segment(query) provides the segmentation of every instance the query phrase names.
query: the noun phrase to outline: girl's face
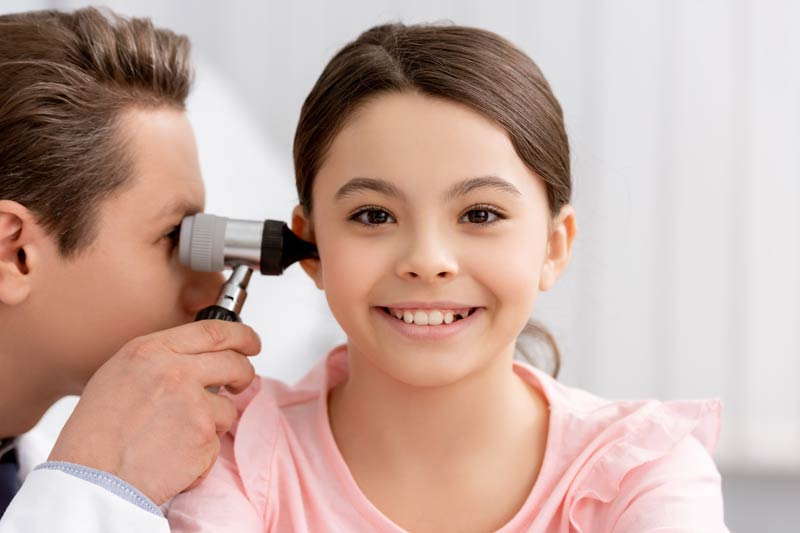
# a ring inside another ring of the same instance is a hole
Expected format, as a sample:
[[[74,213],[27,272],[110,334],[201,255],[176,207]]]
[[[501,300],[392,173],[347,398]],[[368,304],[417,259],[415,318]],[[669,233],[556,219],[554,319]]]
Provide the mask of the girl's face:
[[[518,157],[506,132],[500,126],[462,104],[412,93],[392,93],[380,96],[357,109],[334,140],[313,183],[313,213],[309,224],[298,205],[293,216],[294,230],[317,243],[321,261],[303,261],[304,268],[326,294],[331,311],[347,335],[353,367],[371,367],[411,386],[436,386],[454,382],[482,368],[502,354],[513,357],[515,339],[530,317],[538,291],[550,288],[569,260],[569,245],[574,234],[574,216],[569,205],[551,222],[544,182]],[[552,223],[558,238],[549,246]],[[470,315],[458,321],[458,313]],[[426,321],[441,325],[420,325]]]

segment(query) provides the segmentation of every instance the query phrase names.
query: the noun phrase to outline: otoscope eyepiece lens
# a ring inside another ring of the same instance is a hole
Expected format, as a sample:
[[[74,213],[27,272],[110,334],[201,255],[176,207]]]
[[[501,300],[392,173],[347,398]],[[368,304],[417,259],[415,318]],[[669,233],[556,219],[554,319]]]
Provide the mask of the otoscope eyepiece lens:
[[[223,270],[225,266],[225,238],[227,218],[202,213],[186,217],[182,220],[179,244],[179,256],[181,263],[197,271],[214,272]]]

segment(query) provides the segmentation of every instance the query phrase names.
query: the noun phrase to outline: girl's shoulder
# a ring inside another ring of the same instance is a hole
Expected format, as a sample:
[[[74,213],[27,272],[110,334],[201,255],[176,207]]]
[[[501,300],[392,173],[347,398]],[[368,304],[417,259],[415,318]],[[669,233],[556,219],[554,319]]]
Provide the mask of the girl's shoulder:
[[[327,355],[318,361],[302,379],[295,384],[291,385],[271,377],[257,375],[248,388],[238,394],[223,393],[232,400],[237,409],[240,419],[246,412],[257,410],[264,414],[269,411],[278,410],[318,399],[329,387],[331,379],[337,379],[340,373],[344,371],[345,366],[343,357],[345,346],[341,345],[329,351]]]
[[[617,400],[603,398],[581,389],[564,385],[543,372],[519,362],[514,368],[530,383],[540,389],[550,405],[550,426],[541,482],[555,492],[557,487],[565,488],[559,497],[569,521],[576,526],[633,520],[632,516],[649,516],[653,527],[668,523],[675,517],[694,513],[697,524],[711,527],[708,531],[723,531],[720,476],[712,457],[718,442],[720,431],[721,403],[717,398],[660,401],[655,399]]]
[[[679,400],[637,399],[616,400],[601,397],[582,389],[563,384],[545,373],[524,363],[515,363],[515,369],[526,381],[540,390],[546,398],[552,415],[562,424],[569,424],[569,435],[554,435],[555,438],[568,437],[573,441],[580,435],[581,446],[585,447],[589,442],[605,442],[615,439],[631,444],[638,443],[644,446],[659,447],[673,443],[691,434],[712,454],[715,450],[718,442],[721,426],[721,401],[717,398],[683,399]]]

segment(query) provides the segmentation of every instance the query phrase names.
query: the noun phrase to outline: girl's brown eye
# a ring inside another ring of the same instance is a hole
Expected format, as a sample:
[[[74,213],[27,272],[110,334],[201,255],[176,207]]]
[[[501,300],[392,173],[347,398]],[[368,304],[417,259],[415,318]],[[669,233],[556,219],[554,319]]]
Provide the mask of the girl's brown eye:
[[[488,221],[490,214],[487,210],[473,210],[468,213],[468,218],[471,223],[485,223]]]
[[[359,211],[350,218],[367,226],[374,226],[386,224],[392,220],[391,216],[386,210],[375,208],[369,208]]]
[[[384,211],[373,211],[367,211],[367,219],[369,223],[374,224],[380,224],[385,223],[388,219],[388,214]]]
[[[461,221],[473,224],[487,226],[505,218],[502,214],[495,210],[487,207],[479,207],[468,210],[461,218]]]

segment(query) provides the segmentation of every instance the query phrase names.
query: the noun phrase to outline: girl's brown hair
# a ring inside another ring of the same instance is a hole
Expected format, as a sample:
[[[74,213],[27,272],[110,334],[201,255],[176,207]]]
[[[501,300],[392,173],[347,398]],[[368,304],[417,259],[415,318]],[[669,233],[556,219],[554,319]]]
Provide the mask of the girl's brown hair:
[[[129,108],[151,108],[165,106],[183,109],[191,82],[188,39],[163,29],[155,28],[149,19],[123,18],[109,11],[86,8],[74,12],[40,11],[0,16],[0,198],[16,201],[30,210],[47,231],[56,236],[61,253],[69,256],[84,248],[92,239],[96,214],[100,201],[126,184],[131,173],[131,162],[116,125],[121,112]]]
[[[369,29],[338,52],[327,65],[306,99],[302,108],[294,142],[294,160],[298,195],[307,217],[312,211],[312,183],[334,138],[357,107],[383,93],[390,92],[414,91],[464,104],[501,125],[507,132],[518,155],[546,184],[551,218],[557,215],[565,204],[569,203],[572,189],[568,143],[561,107],[540,70],[528,56],[502,37],[486,30],[450,25],[418,25],[386,24]],[[560,353],[554,338],[543,326],[530,321],[521,333],[550,346],[552,353],[552,375],[556,376],[560,366]],[[531,355],[518,340],[518,350],[533,363]]]

